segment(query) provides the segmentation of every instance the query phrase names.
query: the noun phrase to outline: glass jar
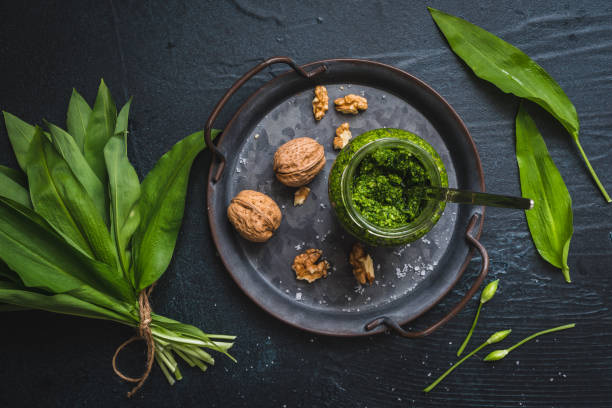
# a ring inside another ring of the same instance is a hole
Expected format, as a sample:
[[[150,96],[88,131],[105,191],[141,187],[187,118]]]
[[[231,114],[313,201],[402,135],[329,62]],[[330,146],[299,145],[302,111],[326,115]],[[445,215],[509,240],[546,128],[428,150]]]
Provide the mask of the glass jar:
[[[388,246],[405,244],[419,239],[432,229],[444,211],[445,202],[427,201],[422,205],[419,215],[409,223],[396,228],[388,228],[377,225],[365,218],[356,207],[352,198],[355,173],[362,159],[376,150],[382,148],[400,148],[406,150],[419,160],[432,186],[448,187],[448,177],[443,163],[438,154],[429,143],[413,133],[401,129],[383,128],[366,132],[353,139],[338,155],[334,163],[328,179],[328,191],[330,202],[342,226],[359,240],[371,245],[381,245]]]

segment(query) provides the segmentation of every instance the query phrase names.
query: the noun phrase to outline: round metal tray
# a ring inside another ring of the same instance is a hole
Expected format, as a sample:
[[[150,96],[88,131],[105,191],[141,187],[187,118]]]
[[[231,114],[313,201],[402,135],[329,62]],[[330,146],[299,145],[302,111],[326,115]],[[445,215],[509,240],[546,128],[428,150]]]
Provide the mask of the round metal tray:
[[[348,256],[355,239],[345,232],[334,217],[327,195],[327,177],[337,154],[332,145],[335,128],[347,121],[354,136],[371,129],[386,127],[400,128],[419,134],[438,151],[447,169],[450,187],[484,191],[484,178],[478,153],[469,132],[457,114],[445,100],[422,81],[394,67],[371,61],[348,59],[319,61],[299,67],[287,58],[277,57],[260,64],[238,81],[217,105],[206,126],[207,141],[216,156],[209,173],[208,210],[212,234],[219,253],[232,278],[252,300],[275,317],[302,329],[326,335],[353,336],[380,333],[387,325],[407,337],[417,337],[428,334],[454,316],[477,290],[487,273],[489,257],[477,240],[482,229],[484,208],[449,204],[436,226],[422,239],[401,247],[366,248],[374,260],[376,280],[371,286],[359,286],[353,276]],[[313,190],[303,206],[293,207],[293,189],[277,182],[272,167],[273,154],[280,145],[293,138],[302,136],[312,137],[324,146],[327,161],[325,167],[309,186]],[[270,240],[264,244],[253,243],[241,238],[228,221],[226,211],[231,199],[242,189],[253,189],[269,195],[277,202],[283,215],[281,226]],[[416,318],[433,306],[450,290],[461,276],[471,258],[473,246],[481,251],[483,259],[482,271],[465,297],[445,318],[422,332],[406,332],[399,326]],[[270,81],[252,95],[239,109],[225,128],[215,148],[210,141],[210,130],[219,111],[235,90],[264,67],[276,62],[287,63],[295,69]],[[308,248],[319,248],[332,267],[328,277],[310,284],[296,279],[291,266],[294,257]],[[333,99],[351,93],[366,96],[370,108],[356,116],[341,114],[333,109]],[[313,89],[318,84],[325,85],[329,93],[330,109],[321,121],[315,121],[312,112]]]

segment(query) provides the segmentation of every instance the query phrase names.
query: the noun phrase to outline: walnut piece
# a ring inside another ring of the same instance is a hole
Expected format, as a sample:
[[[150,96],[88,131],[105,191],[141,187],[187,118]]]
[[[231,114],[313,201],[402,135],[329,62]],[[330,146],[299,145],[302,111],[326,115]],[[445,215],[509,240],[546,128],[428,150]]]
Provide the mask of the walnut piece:
[[[334,149],[340,150],[345,147],[348,143],[352,136],[352,135],[349,129],[349,123],[345,122],[339,126],[336,130],[336,136],[333,141]]]
[[[295,192],[294,197],[294,206],[302,205],[305,201],[311,191],[309,187],[303,186],[302,186]]]
[[[308,184],[324,167],[326,160],[323,146],[313,139],[306,137],[302,137],[291,140],[280,146],[274,155],[274,163],[273,168],[277,178],[280,182],[290,187],[299,187]]]
[[[366,279],[370,285],[375,279],[373,261],[369,254],[366,253],[361,243],[355,243],[349,257],[349,261],[353,268],[353,273],[355,277],[360,284],[366,284]]]
[[[322,251],[318,249],[309,249],[303,253],[295,257],[292,267],[296,274],[296,278],[300,280],[305,280],[311,283],[320,278],[327,276],[327,272],[330,266],[326,260],[316,263],[322,255]]]
[[[342,113],[356,115],[360,111],[368,109],[367,99],[363,97],[353,94],[349,94],[343,97],[338,98],[334,101],[336,110]]]
[[[243,190],[232,199],[227,211],[229,221],[240,234],[244,238],[253,242],[265,242],[272,236],[274,232],[280,225],[282,217],[281,211],[275,202],[268,196],[262,193],[251,190]]]
[[[317,121],[321,120],[325,115],[328,109],[328,105],[329,99],[328,95],[327,90],[324,86],[316,86],[315,91],[314,90],[315,96],[312,102],[314,116]]]

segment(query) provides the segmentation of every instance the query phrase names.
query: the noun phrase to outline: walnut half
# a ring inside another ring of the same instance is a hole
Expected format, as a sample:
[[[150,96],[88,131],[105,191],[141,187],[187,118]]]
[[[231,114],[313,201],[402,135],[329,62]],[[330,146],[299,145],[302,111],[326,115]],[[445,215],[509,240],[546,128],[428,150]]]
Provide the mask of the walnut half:
[[[327,276],[327,272],[330,266],[327,261],[323,261],[316,263],[322,255],[322,251],[318,249],[309,249],[303,253],[295,257],[292,267],[296,274],[296,278],[300,280],[305,280],[311,283],[320,278]]]
[[[314,90],[315,96],[312,102],[314,116],[317,121],[321,120],[325,115],[328,109],[328,105],[329,99],[328,95],[327,90],[324,86],[316,86],[315,91]]]
[[[294,194],[294,206],[303,205],[310,192],[311,191],[309,187],[303,186],[302,185]]]
[[[366,284],[366,279],[370,285],[375,279],[373,261],[369,254],[366,253],[361,243],[355,243],[349,257],[349,261],[353,268],[353,273],[355,277],[360,284]]]
[[[349,123],[345,122],[339,126],[336,130],[336,136],[333,141],[334,149],[340,150],[346,146],[350,142],[348,141],[353,137],[349,129]]]
[[[336,110],[342,113],[356,115],[359,111],[366,110],[368,107],[367,99],[363,97],[353,94],[349,94],[341,98],[337,98],[334,102]]]

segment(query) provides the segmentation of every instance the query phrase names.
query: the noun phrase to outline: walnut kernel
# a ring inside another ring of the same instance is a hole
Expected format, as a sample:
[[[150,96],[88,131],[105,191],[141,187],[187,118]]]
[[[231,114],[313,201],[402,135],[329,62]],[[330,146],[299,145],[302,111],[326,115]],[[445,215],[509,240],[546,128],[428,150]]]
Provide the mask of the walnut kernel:
[[[294,206],[302,205],[305,201],[311,191],[309,187],[303,186],[302,186],[295,192],[294,197]]]
[[[274,163],[273,168],[277,178],[280,182],[290,187],[299,187],[308,184],[324,167],[326,160],[323,146],[313,139],[306,137],[302,137],[291,140],[280,146],[274,155]]]
[[[293,263],[292,268],[296,274],[296,278],[300,280],[305,280],[311,283],[320,278],[327,276],[327,272],[330,266],[326,260],[316,263],[322,255],[322,251],[318,249],[309,249],[303,253],[296,256]]]
[[[349,94],[341,98],[338,98],[334,101],[336,110],[342,113],[356,115],[360,111],[368,109],[367,99],[363,97],[353,94]]]
[[[353,273],[355,277],[360,284],[366,284],[366,279],[370,285],[375,279],[373,261],[369,254],[366,253],[361,243],[355,243],[349,257],[349,261],[353,268]]]
[[[336,130],[336,136],[333,141],[334,149],[340,150],[346,146],[352,137],[352,135],[349,129],[349,124],[346,122],[339,126]]]
[[[312,102],[314,116],[317,121],[321,120],[325,115],[328,109],[328,105],[329,99],[327,91],[324,86],[316,86],[315,91],[314,90],[315,96]]]
[[[276,229],[280,226],[282,215],[276,203],[268,196],[262,193],[251,190],[243,190],[232,199],[227,211],[229,221],[240,234],[244,238],[253,242],[265,242],[271,237]]]

